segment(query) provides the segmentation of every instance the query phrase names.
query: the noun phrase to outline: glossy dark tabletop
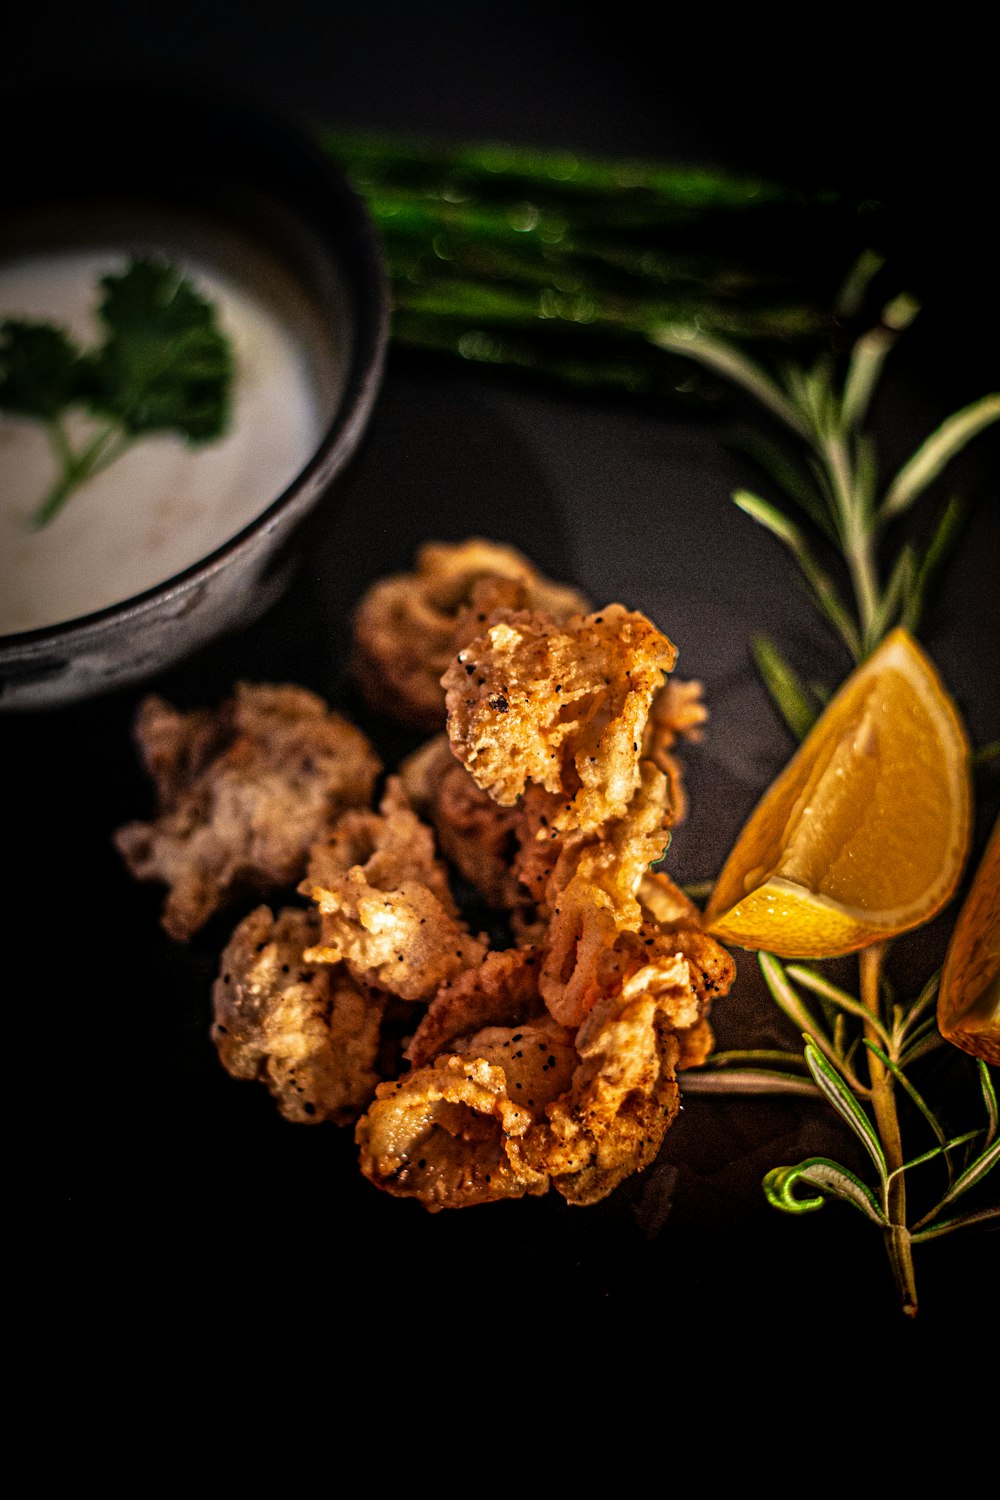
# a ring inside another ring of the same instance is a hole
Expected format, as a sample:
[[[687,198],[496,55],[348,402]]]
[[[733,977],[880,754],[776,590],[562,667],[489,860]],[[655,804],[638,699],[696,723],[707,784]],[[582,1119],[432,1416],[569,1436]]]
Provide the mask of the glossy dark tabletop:
[[[348,1291],[407,1328],[418,1309],[534,1304],[558,1321],[602,1317],[691,1342],[715,1333],[740,1344],[779,1326],[803,1334],[835,1313],[906,1351],[925,1329],[973,1334],[973,1317],[956,1284],[996,1276],[997,1235],[957,1236],[920,1251],[921,1326],[902,1326],[877,1231],[839,1204],[795,1220],[768,1208],[759,1184],[769,1166],[851,1149],[823,1109],[794,1100],[688,1099],[655,1164],[591,1209],[550,1197],[436,1216],[381,1195],[359,1176],[350,1132],[283,1123],[264,1089],[227,1078],[208,1039],[209,995],[227,918],[180,947],[158,928],[158,891],[131,883],[111,845],[112,830],[152,805],[129,738],[139,690],[84,705],[0,721],[15,891],[6,897],[9,929],[26,970],[16,1009],[19,1113],[33,1223],[73,1261],[152,1284],[169,1264],[209,1283],[222,1266],[323,1266],[334,1296]],[[275,15],[213,0],[129,9],[97,4],[56,25],[43,4],[16,23],[25,68],[0,60],[0,80],[55,77],[63,69],[174,67],[244,90],[299,120],[722,165],[835,183],[896,202],[905,246],[929,292],[878,414],[888,446],[901,454],[948,412],[998,386],[998,301],[983,203],[985,105],[954,81],[952,59],[917,54],[865,110],[873,61],[802,55],[789,76],[760,35],[719,41],[695,27],[651,37],[607,8],[573,17],[555,5],[470,6],[332,5],[292,0]],[[705,682],[710,730],[688,756],[691,817],[675,834],[669,869],[684,882],[714,875],[750,809],[793,748],[752,669],[747,642],[762,627],[828,680],[845,668],[773,540],[736,511],[728,496],[748,475],[710,420],[643,401],[588,396],[394,349],[364,446],[338,496],[331,527],[286,597],[265,617],[150,684],[182,708],[217,701],[238,677],[302,683],[353,709],[344,669],[348,611],[375,576],[408,566],[420,540],[480,534],[511,542],[599,603],[619,600],[650,615],[679,646],[678,672]],[[923,639],[961,707],[974,745],[1000,738],[1000,526],[996,442],[984,442],[955,469],[973,509]],[[737,986],[713,1017],[721,1045],[766,1044],[778,1025],[750,954],[739,954]],[[939,961],[948,924],[935,923],[910,960],[915,974]],[[977,784],[977,848],[997,811],[996,775]],[[390,758],[413,741],[377,725],[378,745]],[[912,94],[941,108],[913,111]]]

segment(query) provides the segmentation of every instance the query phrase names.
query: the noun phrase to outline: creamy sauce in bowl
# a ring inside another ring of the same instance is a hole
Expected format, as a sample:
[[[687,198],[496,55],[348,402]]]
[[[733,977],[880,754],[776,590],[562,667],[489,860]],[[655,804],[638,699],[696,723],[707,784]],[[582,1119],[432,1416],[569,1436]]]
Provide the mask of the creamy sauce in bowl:
[[[124,269],[129,253],[157,254],[175,264],[216,307],[220,326],[231,342],[235,364],[230,425],[222,439],[193,447],[178,434],[158,434],[140,440],[112,465],[74,493],[50,523],[36,532],[28,523],[57,474],[55,462],[42,424],[0,413],[0,635],[26,631],[83,616],[143,592],[202,560],[262,513],[298,475],[312,457],[335,407],[336,348],[322,372],[307,332],[311,310],[289,273],[276,261],[238,242],[217,259],[172,246],[92,246],[33,254],[0,264],[0,317],[57,323],[88,348],[102,337],[95,318],[101,276]],[[73,410],[66,427],[75,445],[91,426],[86,414]]]

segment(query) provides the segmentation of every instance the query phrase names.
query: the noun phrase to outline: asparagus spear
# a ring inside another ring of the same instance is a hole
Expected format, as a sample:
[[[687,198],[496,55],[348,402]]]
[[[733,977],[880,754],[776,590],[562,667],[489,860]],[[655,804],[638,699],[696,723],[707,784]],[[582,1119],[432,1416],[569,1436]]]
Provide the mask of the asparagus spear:
[[[612,208],[615,201],[641,194],[656,202],[662,211],[671,208],[736,208],[763,203],[798,202],[810,198],[829,203],[836,196],[827,192],[804,194],[789,186],[757,177],[691,166],[633,160],[611,160],[565,151],[542,150],[521,145],[433,143],[375,133],[340,131],[324,127],[318,133],[322,145],[336,155],[351,174],[372,183],[402,183],[433,188],[463,186],[513,197],[542,190],[554,197],[569,199],[590,195]]]
[[[337,157],[367,201],[384,243],[396,308],[394,336],[398,343],[531,370],[575,384],[690,394],[713,386],[651,351],[645,336],[666,322],[692,321],[712,333],[764,344],[830,343],[840,332],[833,310],[836,292],[867,231],[869,209],[825,193],[809,194],[761,179],[655,163],[617,162],[512,147],[428,145],[390,138],[321,131],[320,142]]]

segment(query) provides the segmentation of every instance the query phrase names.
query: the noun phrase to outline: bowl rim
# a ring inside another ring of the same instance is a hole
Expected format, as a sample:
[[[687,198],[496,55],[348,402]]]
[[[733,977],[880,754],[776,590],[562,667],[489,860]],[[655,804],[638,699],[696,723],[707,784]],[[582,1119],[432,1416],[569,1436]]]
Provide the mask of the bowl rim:
[[[145,589],[88,613],[18,632],[0,633],[0,661],[11,664],[19,658],[36,655],[40,648],[55,651],[103,634],[110,624],[139,617],[207,581],[240,554],[251,550],[261,534],[272,531],[286,513],[307,509],[350,459],[365,429],[381,385],[389,341],[391,310],[390,284],[382,244],[367,206],[338,164],[290,113],[235,91],[214,89],[211,98],[191,79],[165,79],[159,75],[152,83],[152,105],[179,102],[235,123],[252,121],[278,148],[331,190],[333,203],[345,213],[343,241],[352,253],[347,303],[353,314],[353,345],[343,391],[308,460],[265,508],[206,555]],[[290,203],[282,205],[296,221],[303,217]],[[135,80],[123,86],[127,95],[136,93]]]

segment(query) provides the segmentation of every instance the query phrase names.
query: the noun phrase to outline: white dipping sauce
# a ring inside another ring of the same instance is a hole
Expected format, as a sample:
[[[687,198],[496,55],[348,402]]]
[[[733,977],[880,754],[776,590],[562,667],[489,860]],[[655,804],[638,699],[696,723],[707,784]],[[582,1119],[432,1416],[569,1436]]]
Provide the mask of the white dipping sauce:
[[[216,306],[219,325],[231,341],[235,362],[230,425],[222,439],[192,448],[180,435],[160,434],[142,438],[106,470],[72,493],[54,519],[37,532],[27,525],[59,472],[42,424],[0,413],[0,634],[20,632],[85,615],[139,593],[189,567],[231,538],[271,503],[299,473],[314,452],[323,429],[323,407],[308,356],[279,295],[272,300],[205,263],[163,251]],[[103,336],[95,318],[101,276],[124,270],[128,258],[118,248],[51,253],[0,266],[0,323],[9,317],[55,323],[67,329],[80,347],[93,347]],[[75,448],[93,424],[83,412],[72,410],[65,425]]]

